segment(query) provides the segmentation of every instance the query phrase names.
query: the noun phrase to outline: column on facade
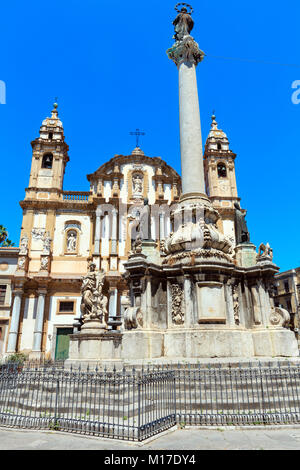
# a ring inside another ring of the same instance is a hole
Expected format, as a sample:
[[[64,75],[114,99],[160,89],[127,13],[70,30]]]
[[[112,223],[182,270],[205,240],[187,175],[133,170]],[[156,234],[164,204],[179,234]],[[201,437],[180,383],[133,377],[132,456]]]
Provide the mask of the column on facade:
[[[118,295],[118,291],[117,287],[113,286],[115,287],[110,287],[109,296],[109,314],[108,323],[110,323],[110,321],[114,321],[117,316]],[[113,328],[110,324],[109,326],[109,330],[113,329]]]
[[[97,255],[101,254],[100,253],[100,249],[101,231],[101,217],[102,213],[101,208],[102,207],[98,206],[96,212],[95,234],[94,254]]]
[[[8,340],[7,353],[12,353],[16,352],[17,340],[20,318],[21,306],[23,291],[23,289],[19,288],[18,288],[13,291],[14,297],[11,322]]]
[[[113,208],[112,213],[112,235],[111,250],[111,254],[116,255],[117,253],[117,235],[118,217],[118,210],[115,208]]]
[[[164,212],[161,212],[159,215],[159,236],[160,240],[164,240],[165,238],[165,216]]]
[[[37,310],[33,339],[33,346],[32,351],[35,353],[41,353],[42,343],[42,337],[43,327],[44,317],[45,303],[46,289],[43,289],[38,291],[38,297]]]

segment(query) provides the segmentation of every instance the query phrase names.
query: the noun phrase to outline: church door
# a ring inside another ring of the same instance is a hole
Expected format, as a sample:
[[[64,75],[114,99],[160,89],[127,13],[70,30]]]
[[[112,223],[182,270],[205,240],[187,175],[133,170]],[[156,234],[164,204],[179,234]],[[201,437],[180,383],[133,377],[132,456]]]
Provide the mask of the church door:
[[[69,335],[74,333],[72,328],[59,328],[57,329],[56,342],[55,359],[58,360],[64,360],[68,358],[69,354],[69,345],[70,339]]]

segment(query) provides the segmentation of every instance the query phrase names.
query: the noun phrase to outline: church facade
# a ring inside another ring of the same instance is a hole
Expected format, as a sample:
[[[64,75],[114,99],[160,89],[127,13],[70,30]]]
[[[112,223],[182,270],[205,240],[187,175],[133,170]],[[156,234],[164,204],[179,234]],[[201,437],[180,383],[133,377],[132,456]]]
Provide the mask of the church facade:
[[[90,192],[64,191],[63,184],[65,171],[70,171],[68,152],[69,148],[65,140],[63,125],[58,116],[57,104],[55,102],[51,115],[43,121],[38,138],[32,142],[32,160],[29,184],[25,191],[25,199],[20,203],[23,213],[19,252],[15,254],[16,266],[10,280],[12,288],[10,320],[3,340],[2,355],[23,352],[34,358],[64,359],[68,357],[69,335],[80,329],[82,277],[86,274],[89,262],[94,261],[96,268],[106,271],[105,292],[108,299],[108,328],[112,330],[123,330],[123,314],[128,304],[129,291],[124,268],[136,236],[139,216],[146,199],[151,209],[151,238],[156,241],[158,255],[163,248],[164,241],[173,230],[170,207],[178,202],[181,194],[181,179],[177,172],[159,157],[149,157],[137,146],[130,155],[117,155],[87,176],[90,186]],[[220,215],[218,229],[235,244],[234,203],[239,201],[235,173],[235,154],[230,150],[227,136],[217,125],[216,118],[212,115],[212,126],[205,145],[204,160],[206,191]]]

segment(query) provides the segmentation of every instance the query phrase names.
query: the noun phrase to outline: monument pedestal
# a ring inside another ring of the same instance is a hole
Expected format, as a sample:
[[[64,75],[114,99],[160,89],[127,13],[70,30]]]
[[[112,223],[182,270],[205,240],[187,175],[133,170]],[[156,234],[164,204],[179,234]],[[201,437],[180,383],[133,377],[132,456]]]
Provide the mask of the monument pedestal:
[[[70,336],[69,358],[67,363],[79,362],[100,362],[103,360],[117,360],[121,358],[121,350],[122,334],[109,332],[102,332],[95,333],[91,332],[77,333]]]
[[[247,268],[251,267],[255,265],[256,265],[257,259],[256,247],[254,244],[250,243],[244,243],[236,246],[235,249],[237,264],[239,266]]]

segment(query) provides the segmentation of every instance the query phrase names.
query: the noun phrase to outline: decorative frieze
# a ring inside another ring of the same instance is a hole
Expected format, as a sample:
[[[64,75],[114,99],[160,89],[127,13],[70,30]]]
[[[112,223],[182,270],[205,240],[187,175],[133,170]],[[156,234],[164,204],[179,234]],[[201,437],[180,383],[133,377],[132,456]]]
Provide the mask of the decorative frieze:
[[[240,309],[239,302],[238,285],[232,285],[232,292],[233,304],[234,316],[235,324],[239,325],[240,323]]]
[[[175,284],[171,284],[171,288],[172,310],[172,322],[177,325],[180,325],[184,323],[184,297],[183,288],[181,284],[173,283]]]

